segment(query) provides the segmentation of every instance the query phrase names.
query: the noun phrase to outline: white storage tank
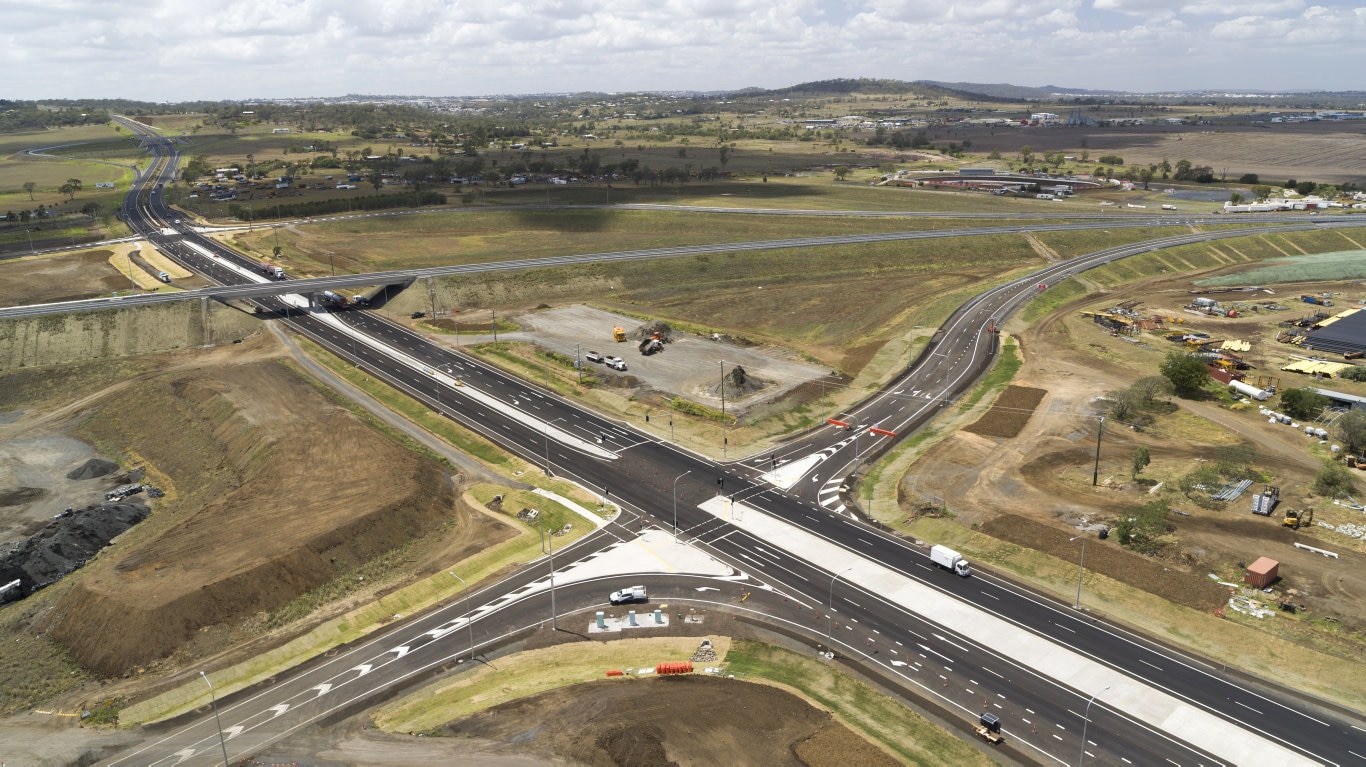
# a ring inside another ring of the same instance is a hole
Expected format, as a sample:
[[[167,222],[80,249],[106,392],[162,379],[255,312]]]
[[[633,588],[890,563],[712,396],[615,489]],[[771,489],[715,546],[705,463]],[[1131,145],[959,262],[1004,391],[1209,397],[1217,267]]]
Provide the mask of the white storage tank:
[[[1270,398],[1270,393],[1264,390],[1237,380],[1233,380],[1228,385],[1237,392],[1257,401],[1264,401]],[[1288,417],[1285,422],[1289,422]]]

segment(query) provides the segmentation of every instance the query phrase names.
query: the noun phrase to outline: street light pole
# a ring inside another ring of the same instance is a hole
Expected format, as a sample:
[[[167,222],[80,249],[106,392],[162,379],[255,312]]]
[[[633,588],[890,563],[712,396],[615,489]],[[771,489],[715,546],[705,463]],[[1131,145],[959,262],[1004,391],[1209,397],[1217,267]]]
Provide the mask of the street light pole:
[[[558,631],[555,598],[555,586],[553,556],[553,533],[547,529],[547,537],[549,545],[550,585],[551,604],[552,616],[552,631]]]
[[[1098,468],[1100,455],[1101,439],[1103,433],[1104,417],[1099,418],[1094,466],[1093,473],[1093,486],[1098,486]]]
[[[1080,535],[1069,538],[1069,542],[1073,542],[1080,538],[1082,542],[1079,565],[1079,571],[1076,595],[1074,602],[1074,609],[1079,610],[1083,575],[1084,573],[1084,563],[1086,543],[1087,539],[1085,535]]]
[[[674,542],[677,543],[678,537],[677,487],[677,484],[679,480],[691,473],[691,469],[675,478],[673,482],[673,489],[672,493],[673,499],[674,523]]]
[[[853,567],[851,566],[833,575],[830,582],[828,602],[828,616],[827,651],[832,659],[834,654],[833,649],[833,587],[835,582],[841,574],[848,572]]]
[[[1085,756],[1086,736],[1087,726],[1089,723],[1089,710],[1095,699],[1098,695],[1110,689],[1110,685],[1108,685],[1090,698],[1086,707],[1083,718],[1083,728],[1081,738],[1081,749],[1078,762],[1078,767],[1080,767]]]
[[[464,607],[467,624],[469,628],[470,648],[470,659],[472,663],[474,659],[474,640],[472,628],[472,617],[468,607],[468,585],[461,577],[452,572],[448,571],[450,575],[457,578],[461,582],[464,589],[463,607]]]
[[[548,429],[550,424],[564,420],[563,417],[544,422],[544,451],[545,473],[547,477],[552,476],[548,450],[549,439],[548,434]]]
[[[226,745],[216,704],[216,698],[213,687],[204,671],[200,671],[201,676],[209,687],[211,695],[211,702],[214,713],[224,760],[225,767],[229,767],[229,761],[226,749]]]
[[[720,360],[721,374],[720,384],[721,412],[721,417],[723,436],[723,461],[726,457],[727,440],[726,429],[725,391],[725,383],[724,360]]]

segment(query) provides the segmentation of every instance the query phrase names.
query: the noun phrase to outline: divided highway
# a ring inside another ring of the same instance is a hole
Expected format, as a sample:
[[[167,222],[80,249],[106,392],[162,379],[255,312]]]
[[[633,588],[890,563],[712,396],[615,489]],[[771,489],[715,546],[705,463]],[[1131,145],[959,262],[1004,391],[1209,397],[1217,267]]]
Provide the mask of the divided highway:
[[[1079,271],[1134,254],[1188,242],[1325,226],[1318,223],[1183,235],[1109,250],[1062,262],[985,293],[955,312],[918,360],[885,389],[859,405],[851,418],[860,431],[819,428],[786,445],[780,454],[724,463],[691,453],[569,403],[543,389],[429,341],[371,311],[347,310],[323,318],[294,310],[287,300],[256,291],[305,292],[335,286],[328,278],[244,287],[267,312],[287,317],[291,327],[533,463],[583,484],[657,527],[680,530],[685,539],[789,596],[820,616],[804,630],[819,642],[821,619],[905,645],[926,636],[929,653],[977,689],[984,678],[1002,701],[1008,744],[1045,763],[1071,764],[1082,748],[1104,763],[1213,764],[1218,756],[1163,737],[1151,726],[1120,714],[1099,697],[1091,709],[1087,745],[1080,742],[1081,711],[1095,690],[1071,690],[1012,662],[1009,647],[981,647],[949,635],[929,617],[889,602],[719,520],[697,507],[721,493],[844,549],[850,557],[866,558],[1077,652],[1302,754],[1313,763],[1366,765],[1366,735],[1361,721],[1268,685],[1253,684],[984,573],[962,580],[931,568],[925,552],[860,522],[842,508],[838,489],[855,465],[886,447],[885,439],[866,431],[871,426],[903,437],[933,417],[940,406],[969,389],[997,353],[994,328],[1042,288]],[[175,223],[175,215],[153,190],[144,204],[130,197],[123,210],[124,219],[198,272],[223,285],[237,285],[255,264]],[[967,723],[983,704],[976,694],[919,689],[910,688]],[[537,260],[365,276],[365,284],[400,283],[419,275],[546,265]],[[548,435],[550,425],[615,453],[613,459],[598,459]],[[149,176],[151,185],[174,175],[175,153],[163,140],[148,140],[155,153],[166,158]],[[661,257],[699,250],[663,249],[565,258],[569,261]],[[392,660],[419,668],[459,649],[454,643],[424,656],[410,649]],[[561,614],[600,606],[604,595],[587,592],[559,604]],[[858,660],[866,645],[836,638],[836,651]],[[1026,728],[1042,720],[1057,727],[1045,740],[1025,736]],[[1024,230],[1013,228],[906,234],[900,238]],[[730,251],[774,247],[773,243],[744,243],[704,248]],[[860,661],[886,674],[888,657],[869,654]],[[419,361],[426,369],[398,363],[383,345]],[[432,369],[460,378],[464,386],[445,387]],[[849,238],[813,238],[801,241],[806,248]],[[601,534],[572,554],[581,557],[606,537]],[[530,426],[512,411],[533,415],[544,427]],[[485,590],[503,593],[518,587],[508,582]],[[210,288],[203,292],[227,297],[234,288]],[[378,675],[370,696],[388,689]],[[384,344],[357,343],[357,332]],[[193,242],[213,257],[176,243]],[[168,227],[182,233],[168,238],[160,232]],[[487,395],[476,401],[468,389]]]

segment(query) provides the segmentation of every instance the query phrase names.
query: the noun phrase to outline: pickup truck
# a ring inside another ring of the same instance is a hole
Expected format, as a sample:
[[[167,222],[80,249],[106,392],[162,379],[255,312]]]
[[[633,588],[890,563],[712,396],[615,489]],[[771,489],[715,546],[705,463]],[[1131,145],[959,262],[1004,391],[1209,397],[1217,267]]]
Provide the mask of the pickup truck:
[[[612,592],[609,597],[609,601],[613,605],[636,602],[643,602],[648,600],[646,586],[639,585]]]
[[[602,354],[596,351],[587,351],[585,357],[589,362],[598,363],[603,363],[605,358]]]

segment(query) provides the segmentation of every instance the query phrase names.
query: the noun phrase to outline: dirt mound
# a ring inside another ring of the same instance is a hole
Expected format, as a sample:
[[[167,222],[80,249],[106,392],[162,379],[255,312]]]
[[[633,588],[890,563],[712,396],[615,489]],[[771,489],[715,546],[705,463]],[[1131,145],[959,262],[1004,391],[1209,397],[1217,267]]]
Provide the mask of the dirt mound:
[[[661,320],[655,320],[638,326],[628,336],[635,341],[643,341],[657,336],[663,343],[670,343],[674,340],[674,331],[671,326]]]
[[[113,445],[140,458],[167,491],[166,501],[138,530],[136,540],[115,548],[90,565],[42,623],[80,664],[110,677],[167,656],[210,626],[231,634],[250,615],[270,611],[376,557],[436,529],[455,509],[455,490],[441,466],[411,454],[328,400],[284,365],[269,361],[185,372],[143,380],[118,391],[95,406],[81,428],[91,443]]]
[[[499,741],[556,761],[625,767],[682,764],[724,764],[733,767],[781,766],[832,767],[854,764],[881,767],[897,762],[822,712],[792,694],[768,686],[702,676],[685,676],[592,683],[563,688],[504,704],[445,725],[450,734]]]
[[[76,480],[94,479],[109,475],[119,470],[118,464],[108,460],[97,458],[92,458],[66,474],[67,479]]]
[[[770,382],[756,376],[749,376],[742,366],[737,365],[727,370],[721,381],[705,387],[706,393],[713,397],[725,397],[733,400],[742,398],[758,392],[770,385]]]
[[[55,582],[75,570],[80,568],[114,538],[145,519],[151,511],[146,505],[131,503],[109,503],[67,512],[27,539],[4,547],[0,556],[0,587],[18,579],[21,585],[15,590],[0,596],[0,601],[19,597]]]

